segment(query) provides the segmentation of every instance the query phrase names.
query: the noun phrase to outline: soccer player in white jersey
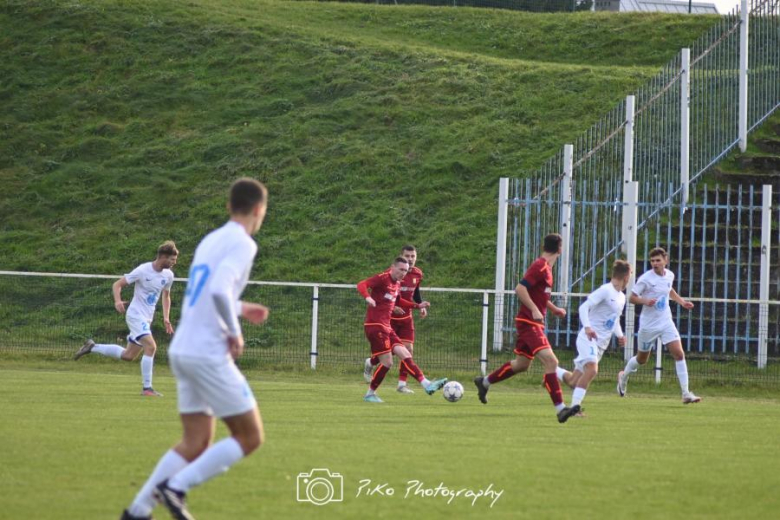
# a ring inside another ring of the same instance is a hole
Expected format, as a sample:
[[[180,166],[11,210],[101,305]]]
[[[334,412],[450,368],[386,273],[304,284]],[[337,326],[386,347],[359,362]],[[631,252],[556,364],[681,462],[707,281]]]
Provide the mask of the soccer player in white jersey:
[[[684,299],[673,289],[674,273],[666,269],[668,258],[666,251],[658,246],[650,251],[650,262],[652,269],[641,276],[633,287],[630,296],[630,303],[644,306],[640,315],[640,322],[638,334],[638,354],[630,359],[623,370],[618,375],[617,391],[621,397],[625,396],[629,376],[646,363],[658,339],[666,346],[675,360],[676,371],[681,389],[683,404],[697,403],[702,400],[689,390],[687,365],[679,333],[674,323],[668,301],[673,300],[687,310],[694,308],[693,303]]]
[[[173,241],[167,241],[158,247],[156,259],[140,265],[114,283],[112,287],[115,310],[125,316],[129,331],[126,348],[113,344],[97,344],[89,338],[73,357],[77,360],[90,353],[96,353],[119,360],[132,361],[143,351],[141,362],[142,386],[141,396],[163,396],[152,387],[153,363],[157,347],[151,329],[151,325],[158,300],[162,299],[164,325],[166,333],[173,334],[174,330],[170,321],[170,313],[171,303],[170,290],[174,280],[174,274],[170,269],[176,264],[179,253]],[[130,304],[126,309],[121,297],[122,288],[134,284],[134,295]]]
[[[618,345],[623,346],[627,343],[620,324],[620,319],[626,303],[625,289],[631,274],[631,268],[628,262],[617,259],[613,264],[611,280],[590,294],[579,308],[579,315],[582,326],[576,340],[578,356],[574,360],[574,371],[570,372],[558,367],[557,372],[558,378],[573,389],[571,406],[582,404],[590,383],[598,374],[598,364],[609,344],[613,335],[617,337]]]
[[[267,319],[268,309],[263,305],[241,301],[240,297],[247,283],[257,248],[252,236],[261,226],[266,213],[267,189],[256,180],[244,178],[234,182],[230,189],[229,204],[230,220],[222,227],[208,234],[197,247],[192,263],[180,321],[169,351],[170,365],[177,381],[178,406],[184,434],[178,444],[164,454],[129,508],[124,511],[122,520],[150,519],[155,500],[160,501],[176,519],[193,519],[185,504],[186,493],[192,488],[220,474],[259,447],[264,439],[263,427],[255,398],[245,379],[233,361],[243,353],[244,343],[239,316],[257,325]],[[231,435],[212,445],[215,428],[215,417],[222,418]]]

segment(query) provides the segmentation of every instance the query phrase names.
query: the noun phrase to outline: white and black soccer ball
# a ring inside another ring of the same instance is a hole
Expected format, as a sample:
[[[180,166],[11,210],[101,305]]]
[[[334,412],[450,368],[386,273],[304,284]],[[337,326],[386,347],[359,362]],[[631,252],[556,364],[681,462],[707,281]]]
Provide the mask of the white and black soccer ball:
[[[457,402],[463,397],[464,391],[462,384],[456,381],[450,381],[443,386],[442,393],[445,399],[450,402]]]

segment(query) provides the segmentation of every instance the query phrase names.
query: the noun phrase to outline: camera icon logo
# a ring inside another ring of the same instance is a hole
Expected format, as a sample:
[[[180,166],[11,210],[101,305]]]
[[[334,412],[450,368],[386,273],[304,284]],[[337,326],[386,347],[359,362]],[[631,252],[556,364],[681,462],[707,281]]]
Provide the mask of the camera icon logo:
[[[313,469],[308,473],[300,473],[297,477],[297,502],[309,502],[319,506],[327,504],[331,502],[343,502],[343,478],[341,474],[337,473],[333,473],[328,469],[321,468],[317,469]]]

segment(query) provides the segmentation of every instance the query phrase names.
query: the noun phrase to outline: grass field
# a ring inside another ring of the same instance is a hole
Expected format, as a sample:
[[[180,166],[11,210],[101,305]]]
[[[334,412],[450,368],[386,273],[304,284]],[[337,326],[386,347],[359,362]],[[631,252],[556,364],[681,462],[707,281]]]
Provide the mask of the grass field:
[[[268,441],[256,454],[191,493],[191,509],[198,518],[219,519],[256,518],[507,518],[773,518],[780,507],[778,495],[780,404],[776,394],[730,397],[721,391],[695,406],[681,406],[677,393],[632,393],[625,400],[616,397],[605,382],[585,399],[587,417],[558,425],[546,392],[514,380],[491,390],[489,406],[480,405],[469,383],[463,401],[450,405],[438,395],[401,396],[385,387],[385,405],[369,405],[360,400],[364,387],[359,376],[253,371],[247,374],[259,400]],[[174,382],[164,365],[156,368],[155,386],[166,395],[159,400],[139,397],[137,365],[30,362],[0,360],[0,435],[5,443],[0,453],[0,518],[71,519],[117,518],[163,453],[179,435]],[[314,468],[326,468],[343,476],[343,501],[319,507],[297,501],[297,476]],[[424,489],[491,490],[502,494],[470,499],[415,495],[408,482],[421,481]],[[367,495],[366,479],[372,488],[383,483],[395,490],[394,496]],[[165,511],[157,510],[157,518],[167,518]]]

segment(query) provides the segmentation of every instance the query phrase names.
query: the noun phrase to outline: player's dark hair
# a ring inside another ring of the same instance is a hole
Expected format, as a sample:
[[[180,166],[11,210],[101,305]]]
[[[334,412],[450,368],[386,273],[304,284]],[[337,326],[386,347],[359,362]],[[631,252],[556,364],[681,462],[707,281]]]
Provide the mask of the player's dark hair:
[[[267,200],[267,190],[265,186],[257,180],[249,178],[242,178],[237,180],[231,185],[229,198],[230,208],[230,212],[234,214],[245,215],[249,214],[258,203],[265,203]]]
[[[612,278],[623,278],[631,272],[631,268],[629,262],[620,259],[615,261],[612,267]]]
[[[164,256],[178,256],[179,252],[175,245],[173,241],[169,240],[160,245],[157,250],[157,257]]]
[[[667,253],[663,248],[659,247],[655,247],[655,248],[651,250],[649,254],[649,258],[660,256],[667,258]]]
[[[561,235],[556,233],[552,233],[547,235],[544,239],[544,243],[543,248],[544,252],[554,254],[558,253],[563,240]]]
[[[392,264],[403,263],[408,265],[409,262],[404,258],[400,256],[398,258],[397,256]]]
[[[402,246],[402,252],[405,251],[411,251],[416,252],[416,250],[415,246],[409,244]]]

